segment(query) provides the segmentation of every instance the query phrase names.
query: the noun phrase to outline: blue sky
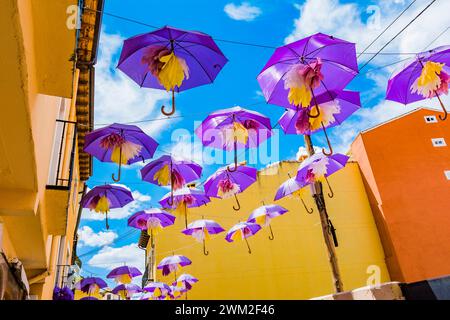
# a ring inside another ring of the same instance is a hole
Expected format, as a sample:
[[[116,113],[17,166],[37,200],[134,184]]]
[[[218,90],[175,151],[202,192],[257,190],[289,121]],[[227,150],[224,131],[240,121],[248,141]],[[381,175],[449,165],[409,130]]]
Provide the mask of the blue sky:
[[[197,142],[192,147],[187,140],[179,141],[179,133],[192,133],[198,123],[213,111],[238,105],[261,112],[270,118],[274,126],[284,110],[264,103],[256,77],[273,52],[272,49],[217,42],[229,61],[213,84],[192,89],[177,96],[177,118],[161,121],[160,106],[168,99],[168,94],[162,91],[141,89],[128,78],[115,69],[123,39],[155,30],[148,27],[104,15],[96,80],[95,127],[116,122],[152,120],[138,125],[160,143],[160,148],[155,157],[171,151],[197,161],[201,160],[202,151]],[[170,25],[182,29],[203,31],[214,38],[273,46],[279,46],[318,32],[331,34],[356,43],[359,52],[378,35],[410,2],[401,0],[357,1],[321,0],[291,1],[287,0],[271,1],[256,0],[240,1],[204,0],[190,1],[172,0],[169,8],[163,1],[117,0],[106,0],[105,12],[141,21],[154,26]],[[138,210],[157,205],[158,200],[169,190],[140,181],[139,164],[124,170],[121,183],[125,184],[132,190],[137,201],[131,205],[112,214],[111,231],[105,231],[103,217],[84,211],[80,227],[81,245],[77,250],[84,264],[84,273],[105,276],[109,268],[126,262],[142,269],[144,262],[143,252],[136,248],[139,232],[131,233],[126,224],[127,217]],[[368,73],[372,69],[405,58],[404,55],[377,56],[350,85],[347,89],[361,91],[363,108],[342,125],[329,131],[333,145],[339,152],[346,152],[351,142],[360,131],[418,106],[406,107],[383,100],[386,84],[390,74],[402,64]],[[449,1],[439,1],[413,25],[382,52],[420,52],[442,31],[448,26],[447,19],[438,13],[450,11]],[[299,136],[286,136],[281,132],[265,145],[275,161],[295,158],[303,145],[303,138]],[[375,52],[419,12],[430,1],[418,0],[368,52]],[[111,174],[117,171],[116,165],[101,163],[95,159],[93,176],[88,183],[89,187],[111,182]],[[203,180],[207,177],[223,164],[204,166]],[[449,34],[444,34],[431,47],[449,43]],[[322,133],[318,133],[313,138],[315,144],[322,145],[324,141]],[[259,162],[253,165],[260,168],[269,164]],[[360,60],[360,64],[371,55],[363,55]]]

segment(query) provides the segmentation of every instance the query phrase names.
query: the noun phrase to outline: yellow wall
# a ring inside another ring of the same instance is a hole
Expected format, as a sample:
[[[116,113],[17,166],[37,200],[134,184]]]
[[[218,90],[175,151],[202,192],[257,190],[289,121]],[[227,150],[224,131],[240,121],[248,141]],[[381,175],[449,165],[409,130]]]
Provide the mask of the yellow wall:
[[[184,227],[184,218],[178,218],[175,225],[166,229],[156,240],[157,263],[164,257],[172,253],[185,255],[193,261],[192,265],[181,270],[196,276],[200,280],[189,294],[189,299],[306,299],[333,293],[331,274],[317,210],[311,215],[306,213],[301,203],[297,199],[287,198],[277,203],[291,210],[283,216],[274,219],[272,225],[275,236],[274,242],[268,239],[269,232],[266,228],[248,240],[254,253],[248,255],[245,242],[229,243],[224,240],[225,233],[211,240],[208,246],[211,255],[204,257],[201,245],[192,238],[184,235],[180,232]],[[383,251],[357,164],[352,162],[329,179],[334,189],[336,195],[334,199],[326,199],[329,214],[336,228],[340,245],[337,252],[345,289],[349,290],[371,284],[367,282],[370,275],[366,272],[370,266],[378,266],[380,271],[380,282],[390,281],[384,260]],[[246,221],[252,210],[262,205],[262,200],[267,204],[273,203],[274,196],[279,185],[288,179],[288,173],[295,175],[299,162],[283,162],[259,173],[258,182],[239,196],[242,207],[241,212],[235,212],[232,208],[234,200],[216,200],[201,209],[192,209],[189,214],[189,221],[203,217],[215,220],[227,230],[240,221]],[[173,275],[164,278],[158,270],[158,281],[173,282]],[[313,207],[313,200],[307,195],[306,204]]]

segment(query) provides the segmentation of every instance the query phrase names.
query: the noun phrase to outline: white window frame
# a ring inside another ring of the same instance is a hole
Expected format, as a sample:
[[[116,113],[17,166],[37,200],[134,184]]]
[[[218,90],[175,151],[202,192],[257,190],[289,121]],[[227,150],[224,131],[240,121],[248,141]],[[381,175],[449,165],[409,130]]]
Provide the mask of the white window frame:
[[[444,138],[433,138],[431,139],[432,141],[433,147],[445,147],[447,146],[446,142]],[[440,143],[441,142],[443,143]]]
[[[448,181],[449,179],[450,181],[450,170],[446,170],[445,172],[444,170],[444,174]]]
[[[438,123],[437,117],[433,115],[427,115],[429,116],[424,116],[425,122],[428,124],[434,123]],[[428,118],[432,118],[432,120],[428,120]]]

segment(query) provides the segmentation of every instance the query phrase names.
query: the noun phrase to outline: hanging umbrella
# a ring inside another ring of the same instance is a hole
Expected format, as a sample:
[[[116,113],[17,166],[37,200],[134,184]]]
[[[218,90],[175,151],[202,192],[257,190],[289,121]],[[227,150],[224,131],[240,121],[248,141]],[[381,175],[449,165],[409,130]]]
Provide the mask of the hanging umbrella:
[[[102,279],[97,277],[89,277],[83,279],[79,282],[76,284],[75,288],[89,295],[90,296],[97,296],[99,293],[100,289],[107,287],[107,286],[106,282]]]
[[[206,220],[202,219],[203,220],[198,220],[191,223],[186,229],[181,232],[187,235],[194,237],[198,241],[203,243],[203,251],[205,256],[209,255],[209,253],[206,249],[206,242],[209,238],[209,235],[213,234],[217,234],[225,231],[219,224],[214,221],[210,220]]]
[[[303,183],[303,184],[296,180],[296,178],[292,178],[288,173],[289,179],[282,184],[278,189],[274,199],[276,201],[281,199],[287,196],[298,196],[300,199],[305,209],[305,210],[310,214],[314,213],[312,208],[308,209],[303,199],[304,188],[308,185]]]
[[[161,282],[152,282],[147,284],[144,288],[144,292],[151,293],[151,297],[154,299],[163,299],[168,295],[170,291],[170,287],[166,284]]]
[[[52,300],[59,301],[70,301],[74,300],[74,294],[72,290],[66,286],[65,286],[61,288],[57,287],[54,288],[53,293]]]
[[[335,154],[331,156],[326,156],[322,154],[315,154],[302,162],[300,166],[297,174],[296,179],[301,184],[312,184],[316,182],[320,182],[325,181],[329,188],[331,193],[327,193],[329,197],[333,199],[334,193],[328,180],[327,177],[344,168],[348,161],[349,157],[345,155],[339,154]]]
[[[444,112],[444,118],[440,114],[439,118],[444,121],[447,117],[448,113],[441,99],[441,95],[448,95],[448,90],[450,82],[450,46],[442,46],[431,50],[417,54],[413,61],[408,63],[406,67],[392,76],[388,82],[386,98],[388,100],[395,101],[406,105],[410,103],[427,99],[437,98]]]
[[[119,164],[118,178],[113,173],[112,178],[116,182],[120,181],[122,165],[130,165],[137,162],[152,158],[159,144],[152,138],[147,135],[137,126],[120,124],[115,123],[109,126],[92,131],[86,135],[84,151],[103,162],[111,162]]]
[[[214,197],[224,199],[229,198],[234,196],[237,204],[237,207],[232,206],[235,211],[239,211],[241,207],[238,199],[237,194],[241,193],[254,183],[256,182],[257,176],[257,169],[243,165],[237,167],[231,172],[226,168],[222,168],[220,169],[206,180],[204,187],[206,195],[210,197]]]
[[[234,150],[234,168],[227,167],[230,172],[236,171],[238,166],[237,161],[237,149],[255,148],[272,136],[272,127],[269,118],[255,111],[247,110],[237,106],[232,108],[217,111],[209,115],[195,131],[197,135],[205,146],[228,151]]]
[[[128,220],[128,226],[142,230],[147,230],[147,232],[150,237],[153,246],[154,236],[157,234],[163,229],[174,224],[176,217],[165,211],[160,209],[149,209],[144,211],[140,211],[132,215]]]
[[[139,276],[143,275],[142,274],[137,268],[124,265],[126,266],[121,266],[113,269],[107,276],[108,279],[114,279],[117,283],[126,284],[130,284],[133,278]]]
[[[175,281],[176,279],[176,271],[177,271],[179,267],[183,267],[191,264],[193,262],[186,257],[181,255],[173,255],[163,259],[159,264],[158,263],[157,269],[163,270],[162,271],[163,276],[166,276],[173,272],[174,272],[175,276]]]
[[[135,293],[139,293],[143,291],[142,290],[138,285],[129,283],[127,284],[121,284],[116,287],[112,290],[112,293],[118,295],[124,299],[130,299]]]
[[[167,208],[174,209],[178,211],[183,209],[185,218],[185,223],[186,229],[188,224],[187,213],[187,209],[190,208],[199,207],[206,204],[210,202],[209,198],[203,191],[193,188],[186,187],[172,192],[165,195],[159,202],[163,208]],[[171,200],[173,196],[173,201]]]
[[[199,280],[191,275],[189,274],[183,274],[179,276],[173,284],[173,285],[182,290],[191,290],[193,284],[198,282]]]
[[[184,187],[185,184],[200,179],[202,171],[202,167],[194,162],[177,160],[171,156],[165,155],[145,166],[141,171],[141,175],[143,180],[159,186],[171,186],[171,198],[169,202],[173,204],[173,192]]]
[[[175,92],[179,92],[213,82],[228,60],[209,35],[196,31],[188,31],[166,26],[155,31],[130,38],[125,40],[119,61],[118,68],[127,75],[141,87],[160,89],[172,92],[172,108],[171,112],[166,112],[164,105],[161,109],[162,113],[168,116],[175,114]]]
[[[104,213],[106,218],[106,228],[109,229],[108,218],[108,214],[110,209],[121,208],[134,201],[131,191],[123,187],[115,185],[104,185],[95,187],[86,194],[83,197],[80,203],[81,207],[88,208],[92,211],[93,210],[98,213]]]
[[[265,205],[263,202],[263,206],[253,211],[247,221],[251,223],[256,223],[261,226],[265,227],[269,227],[270,233],[269,239],[274,241],[274,236],[272,228],[270,223],[273,218],[280,216],[285,214],[288,210],[278,205]]]
[[[260,230],[261,230],[261,226],[255,223],[245,222],[240,222],[229,230],[227,234],[225,239],[229,242],[233,242],[239,240],[243,240],[246,242],[248,249],[249,254],[253,253],[252,252],[248,242],[247,238],[254,235]]]
[[[288,108],[279,121],[280,126],[286,134],[304,134],[309,135],[320,130],[323,130],[327,141],[331,148],[331,146],[326,129],[332,127],[339,125],[360,108],[361,105],[359,92],[347,91],[332,91],[319,95],[316,99],[317,105],[321,115],[322,116],[315,118],[309,116],[313,105],[306,108],[296,107],[296,109]]]
[[[169,298],[173,300],[177,300],[181,298],[183,292],[187,292],[187,291],[174,285],[170,286],[170,292],[168,294]]]
[[[299,107],[308,109],[312,104],[315,108],[315,115],[307,109],[307,118],[318,118],[316,123],[321,124],[323,117],[319,106],[318,97],[326,92],[333,101],[330,91],[343,89],[358,74],[358,68],[355,44],[322,33],[319,33],[281,47],[277,48],[257,78],[263,93],[268,103],[297,110]],[[331,105],[331,111],[336,107]]]

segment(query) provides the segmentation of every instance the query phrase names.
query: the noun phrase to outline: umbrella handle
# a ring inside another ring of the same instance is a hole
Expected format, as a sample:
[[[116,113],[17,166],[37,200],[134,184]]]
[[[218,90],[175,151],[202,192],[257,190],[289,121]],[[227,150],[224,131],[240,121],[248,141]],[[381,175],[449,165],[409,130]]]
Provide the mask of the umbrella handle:
[[[303,199],[301,198],[300,198],[303,205],[308,214],[312,214],[314,211],[314,209],[312,208],[308,209],[308,208],[305,203]]]
[[[274,239],[274,235],[271,225],[269,224],[270,235],[269,236],[269,240],[273,241]]]
[[[323,131],[325,135],[328,146],[330,150],[330,152],[328,152],[324,149],[326,148],[322,148],[322,151],[324,155],[329,156],[333,155],[333,149],[332,147],[326,131],[326,129],[322,121],[321,125],[322,124]]]
[[[109,230],[110,226],[109,228],[108,217],[108,211],[106,211],[105,215],[106,213],[106,220],[105,221],[106,225],[106,229]]]
[[[244,237],[244,239],[247,245],[248,249],[248,253],[251,254],[252,254],[252,251],[249,245],[247,238]]]
[[[118,182],[119,182],[121,178],[121,174],[122,158],[122,147],[120,147],[119,158],[119,163],[118,176],[116,179],[115,174],[112,174],[112,177],[113,181]]]
[[[321,114],[320,111],[315,95],[313,90],[311,87],[311,92],[313,97],[315,106],[317,113],[316,115],[312,115],[311,113],[307,112],[308,117],[311,118],[318,118],[320,115]]]
[[[166,116],[170,116],[174,114],[176,110],[175,99],[175,94],[173,89],[172,91],[172,110],[169,112],[165,111],[166,106],[165,108],[164,104],[161,108],[161,112]]]
[[[185,225],[186,229],[188,229],[188,225],[187,212],[187,207],[186,202],[184,202],[185,220]]]
[[[207,251],[206,246],[205,240],[203,238],[203,252],[205,256],[208,256],[209,255],[209,251]]]
[[[334,192],[333,189],[332,189],[330,184],[326,176],[325,178],[326,182],[331,193],[332,194],[328,193],[328,197],[331,198],[335,197],[334,196]]]
[[[236,172],[238,167],[237,147],[237,137],[234,137],[234,168],[232,169],[231,170],[229,165],[227,168],[227,170],[230,172]]]
[[[440,114],[439,117],[442,120],[440,121],[445,121],[447,119],[448,113],[439,95],[435,92],[436,96],[437,97],[442,109],[443,109],[444,113],[444,117],[443,118]]]
[[[233,208],[235,211],[239,211],[241,208],[241,206],[236,194],[234,194],[235,199],[237,204],[237,207],[233,206]]]

